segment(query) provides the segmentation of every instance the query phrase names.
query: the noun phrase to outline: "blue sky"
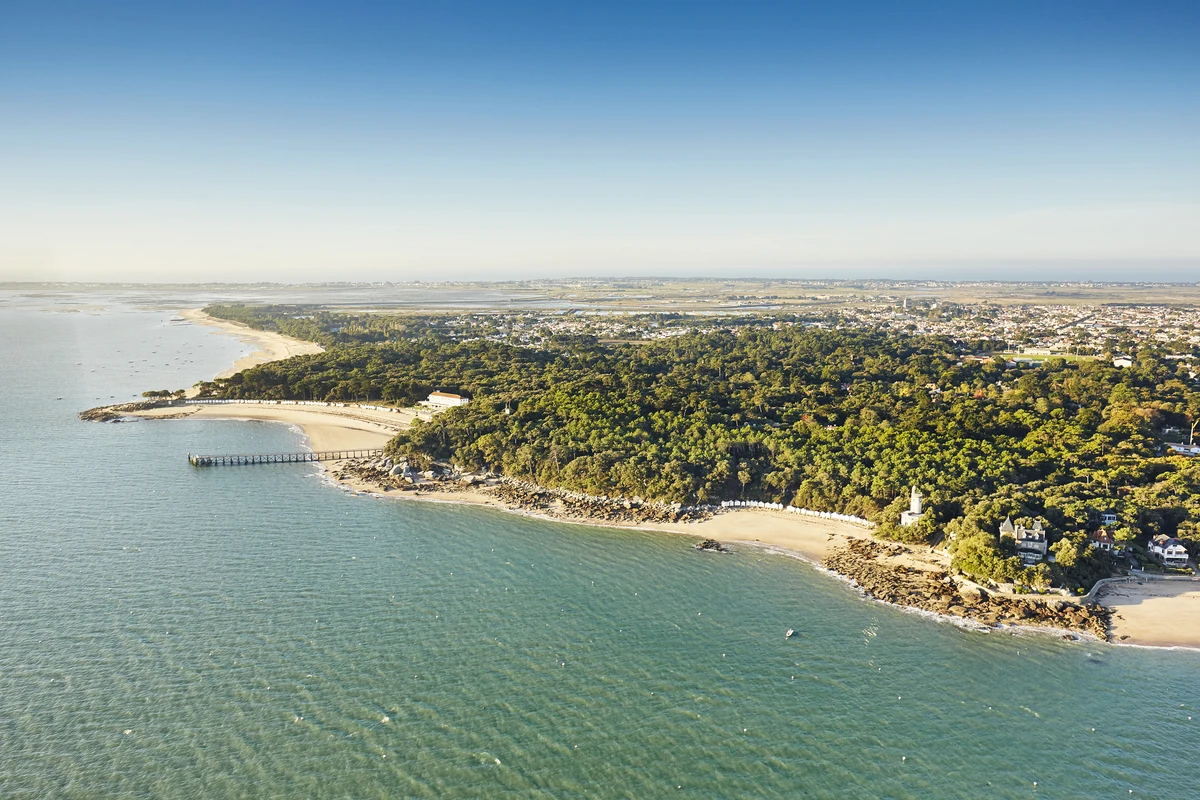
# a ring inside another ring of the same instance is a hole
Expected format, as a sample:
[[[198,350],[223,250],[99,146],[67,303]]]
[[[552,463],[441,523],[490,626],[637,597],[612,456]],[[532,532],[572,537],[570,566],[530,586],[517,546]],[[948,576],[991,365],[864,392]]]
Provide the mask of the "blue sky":
[[[993,278],[998,277],[1200,280],[1200,4],[1143,2],[645,3],[166,3],[0,3],[0,278],[176,280],[385,280],[634,274]]]

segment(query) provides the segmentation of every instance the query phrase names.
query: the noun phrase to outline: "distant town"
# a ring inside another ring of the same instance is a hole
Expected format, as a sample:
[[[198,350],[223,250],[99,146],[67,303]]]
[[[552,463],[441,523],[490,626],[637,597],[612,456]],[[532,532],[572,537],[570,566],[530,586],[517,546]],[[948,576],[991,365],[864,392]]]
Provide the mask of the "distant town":
[[[800,325],[837,328],[879,329],[922,335],[943,336],[981,352],[1000,352],[1016,360],[1037,360],[1047,357],[1097,357],[1109,354],[1122,359],[1141,344],[1153,343],[1162,351],[1189,360],[1200,347],[1200,307],[1177,307],[1162,305],[1004,305],[901,298],[891,301],[824,312],[645,312],[633,310],[591,310],[463,313],[444,317],[437,323],[447,336],[460,341],[478,339],[536,345],[558,335],[591,335],[603,340],[621,341],[654,340],[691,333],[752,327]]]

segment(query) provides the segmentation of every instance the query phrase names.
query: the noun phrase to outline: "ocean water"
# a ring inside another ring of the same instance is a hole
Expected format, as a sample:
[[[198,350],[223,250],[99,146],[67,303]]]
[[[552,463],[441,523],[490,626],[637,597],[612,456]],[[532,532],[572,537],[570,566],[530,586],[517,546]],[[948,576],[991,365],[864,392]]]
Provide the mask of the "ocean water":
[[[238,343],[169,321],[171,314],[115,307],[103,313],[59,313],[0,307],[0,751],[0,798],[494,797],[1093,798],[1200,797],[1200,654],[1065,642],[1045,636],[971,632],[864,600],[849,587],[799,561],[742,548],[728,556],[698,553],[681,537],[534,521],[498,511],[356,497],[328,484],[311,464],[193,469],[185,453],[299,448],[299,433],[280,425],[222,420],[83,424],[76,411],[150,388],[179,388],[224,369],[242,350]]]

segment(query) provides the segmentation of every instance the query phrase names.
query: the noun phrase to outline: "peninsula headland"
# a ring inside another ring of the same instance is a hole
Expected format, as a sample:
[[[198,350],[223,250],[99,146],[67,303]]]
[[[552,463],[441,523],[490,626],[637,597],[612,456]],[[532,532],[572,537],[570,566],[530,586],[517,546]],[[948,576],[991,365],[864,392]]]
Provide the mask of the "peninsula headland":
[[[1099,323],[1091,309],[945,302],[925,297],[785,313],[740,310],[694,316],[653,311],[610,314],[349,310],[320,306],[215,306],[182,315],[254,342],[257,353],[228,372],[147,407],[112,410],[149,418],[187,416],[271,420],[300,426],[314,450],[387,449],[383,459],[328,464],[329,473],[352,489],[385,496],[484,504],[567,521],[649,528],[792,553],[847,577],[876,599],[990,626],[1028,626],[1081,633],[1128,644],[1200,647],[1200,626],[1186,624],[1200,604],[1190,561],[1200,511],[1197,464],[1178,442],[1200,411],[1193,355],[1182,326],[1174,343],[1163,344],[1161,330],[1181,325],[1191,307],[1162,307],[1156,333]],[[1055,315],[1075,320],[1040,350],[1013,340],[1009,318]],[[1108,308],[1108,319],[1147,315],[1145,308]],[[1164,560],[1175,542],[1183,556]]]

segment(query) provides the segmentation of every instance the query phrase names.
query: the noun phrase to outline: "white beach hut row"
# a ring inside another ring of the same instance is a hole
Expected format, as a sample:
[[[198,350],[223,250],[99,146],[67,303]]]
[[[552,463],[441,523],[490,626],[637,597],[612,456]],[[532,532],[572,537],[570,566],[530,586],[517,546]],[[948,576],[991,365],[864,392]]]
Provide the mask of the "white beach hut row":
[[[782,504],[748,500],[729,500],[721,502],[721,508],[760,508],[783,511],[800,515],[823,519],[827,519],[855,524],[869,528],[874,527],[875,523],[860,517],[835,512],[819,511]]]
[[[177,402],[181,405],[196,404],[244,404],[267,405],[286,405],[346,408],[350,407],[394,413],[401,413],[404,409],[363,404],[318,401],[280,400],[234,399],[224,399],[207,398],[203,399],[186,399]]]

